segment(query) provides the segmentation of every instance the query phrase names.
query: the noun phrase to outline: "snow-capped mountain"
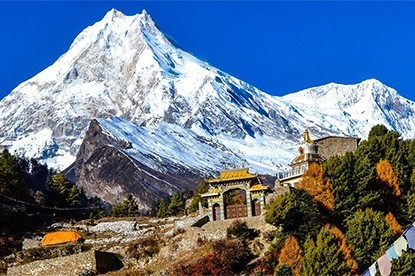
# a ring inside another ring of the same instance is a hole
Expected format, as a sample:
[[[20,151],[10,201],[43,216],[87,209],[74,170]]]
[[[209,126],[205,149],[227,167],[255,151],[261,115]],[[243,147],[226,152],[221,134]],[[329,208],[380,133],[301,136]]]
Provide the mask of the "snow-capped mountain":
[[[181,160],[194,168],[207,168],[202,173],[212,170],[218,170],[225,164],[244,161],[253,171],[271,174],[276,172],[275,165],[287,163],[295,153],[295,146],[307,126],[315,137],[338,134],[365,137],[372,126],[381,123],[400,132],[406,137],[415,137],[414,114],[415,108],[414,103],[399,96],[396,91],[375,80],[370,80],[354,85],[330,84],[305,90],[282,97],[271,96],[244,82],[204,62],[176,47],[158,30],[151,18],[146,12],[132,16],[127,16],[116,10],[110,10],[102,20],[87,28],[79,34],[70,47],[55,63],[37,75],[21,84],[0,102],[0,144],[19,154],[43,160],[53,167],[62,169],[74,162],[91,120],[97,118],[100,125],[112,136],[121,136],[128,132],[122,128],[130,128],[131,156],[138,158],[151,156],[146,161],[166,158],[174,162]],[[149,163],[155,169],[161,171],[160,166]],[[102,119],[114,116],[122,119]],[[179,136],[186,137],[186,144]]]

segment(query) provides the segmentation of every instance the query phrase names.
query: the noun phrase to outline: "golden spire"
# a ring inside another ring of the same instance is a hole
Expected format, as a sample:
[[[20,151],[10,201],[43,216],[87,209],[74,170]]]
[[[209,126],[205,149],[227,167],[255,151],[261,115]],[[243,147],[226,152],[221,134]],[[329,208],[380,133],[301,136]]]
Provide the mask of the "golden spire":
[[[310,134],[308,128],[305,129],[303,140],[304,138],[304,142],[311,143],[313,143],[313,141],[310,136]]]

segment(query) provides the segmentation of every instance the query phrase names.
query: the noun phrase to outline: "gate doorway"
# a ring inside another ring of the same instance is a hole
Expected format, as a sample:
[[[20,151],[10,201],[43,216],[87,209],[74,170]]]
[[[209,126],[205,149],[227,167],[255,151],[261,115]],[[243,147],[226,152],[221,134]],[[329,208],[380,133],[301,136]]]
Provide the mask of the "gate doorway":
[[[234,218],[247,217],[248,216],[248,212],[246,196],[246,191],[242,189],[232,189],[234,190],[230,190],[224,194],[225,210],[225,218],[228,219]]]
[[[218,203],[217,203],[213,205],[213,218],[214,222],[215,220],[219,220],[221,219],[220,212],[220,207]]]
[[[256,199],[252,201],[252,216],[257,216],[261,215],[261,210],[260,201],[259,203],[258,199]]]
[[[242,205],[238,204],[240,205],[235,205],[227,206],[226,209],[226,218],[229,219],[235,218],[246,217],[248,216],[248,212],[247,207],[246,205]]]

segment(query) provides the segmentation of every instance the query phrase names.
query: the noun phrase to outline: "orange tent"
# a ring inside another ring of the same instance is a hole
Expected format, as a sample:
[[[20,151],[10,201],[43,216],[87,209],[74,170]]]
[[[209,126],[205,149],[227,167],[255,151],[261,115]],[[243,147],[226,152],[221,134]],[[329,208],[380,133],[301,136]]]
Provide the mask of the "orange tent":
[[[82,238],[77,232],[71,231],[59,231],[57,232],[49,233],[44,236],[41,242],[42,247],[43,246],[48,245],[54,245],[64,243],[73,242],[81,240]]]

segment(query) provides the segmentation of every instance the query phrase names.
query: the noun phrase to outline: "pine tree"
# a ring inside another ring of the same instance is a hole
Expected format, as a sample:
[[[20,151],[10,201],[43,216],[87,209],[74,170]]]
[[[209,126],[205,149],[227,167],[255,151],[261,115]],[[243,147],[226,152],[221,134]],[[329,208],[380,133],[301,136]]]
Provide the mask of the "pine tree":
[[[12,156],[6,149],[0,155],[0,193],[4,194],[20,199],[28,199],[28,189],[25,184],[22,176],[18,166],[17,159]]]
[[[135,199],[132,194],[127,194],[125,198],[122,203],[115,204],[112,208],[110,213],[114,216],[119,217],[131,217],[139,215],[139,210],[138,205]]]
[[[267,206],[266,221],[267,222],[277,227],[282,227],[283,234],[294,235],[300,242],[305,240],[306,236],[310,234],[315,236],[321,225],[319,220],[320,214],[316,204],[315,204],[310,196],[303,190],[294,189],[290,193],[282,194],[271,200],[270,204]]]
[[[369,208],[365,210],[356,212],[347,222],[346,238],[351,247],[353,255],[361,269],[369,267],[382,253],[386,251],[387,247],[393,242],[394,236],[393,230],[389,224],[385,220],[384,214],[378,211],[374,211]]]
[[[354,172],[355,170],[354,168],[356,160],[353,153],[348,152],[343,156],[339,157],[337,156],[330,159],[324,165],[324,170],[330,180],[332,186],[335,203],[336,216],[342,221],[347,217],[355,212],[357,205],[356,189],[357,183]]]
[[[80,202],[80,192],[77,186],[69,181],[62,173],[56,173],[51,176],[50,184],[49,199],[53,204],[57,206],[64,207],[70,206],[72,207],[78,205]]]
[[[157,217],[162,218],[169,216],[169,200],[166,198],[161,198],[159,205],[158,211],[157,213]]]
[[[198,210],[199,206],[198,205],[200,201],[203,207],[207,207],[207,200],[206,198],[202,198],[200,195],[207,192],[209,188],[209,184],[208,180],[204,179],[205,180],[202,180],[194,194],[192,198],[191,205],[190,203],[189,211],[193,212]]]
[[[311,239],[307,240],[304,246],[305,250],[304,259],[302,265],[302,275],[310,276],[319,275],[323,276],[338,275],[346,275],[350,273],[350,269],[348,267],[341,251],[339,247],[337,238],[324,227],[322,227],[315,242]]]
[[[183,198],[178,194],[173,194],[170,203],[168,207],[168,211],[169,215],[178,215],[183,213],[185,205]]]
[[[397,259],[393,260],[392,265],[392,271],[391,275],[394,276],[400,276],[415,275],[415,251],[414,251],[410,249],[407,252],[403,251],[403,252],[402,256]]]
[[[139,215],[139,210],[138,205],[135,198],[134,198],[132,194],[127,194],[125,199],[123,203],[125,211],[126,211],[126,215],[130,217]]]

